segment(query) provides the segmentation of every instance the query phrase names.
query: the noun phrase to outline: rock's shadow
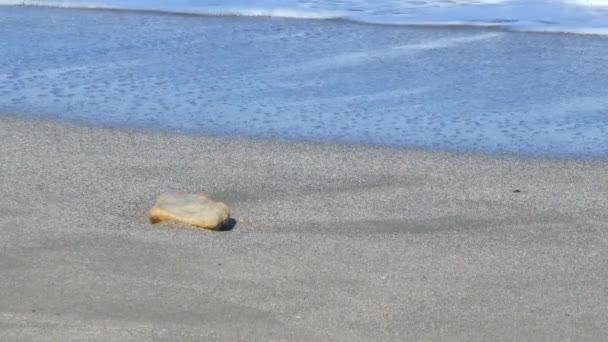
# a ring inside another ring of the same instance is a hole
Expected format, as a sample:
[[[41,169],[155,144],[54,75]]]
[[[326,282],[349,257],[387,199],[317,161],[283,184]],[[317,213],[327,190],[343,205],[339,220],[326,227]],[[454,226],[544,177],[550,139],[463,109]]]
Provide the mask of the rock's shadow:
[[[227,223],[223,225],[219,231],[232,231],[236,226],[238,222],[238,221],[233,218],[230,218]]]

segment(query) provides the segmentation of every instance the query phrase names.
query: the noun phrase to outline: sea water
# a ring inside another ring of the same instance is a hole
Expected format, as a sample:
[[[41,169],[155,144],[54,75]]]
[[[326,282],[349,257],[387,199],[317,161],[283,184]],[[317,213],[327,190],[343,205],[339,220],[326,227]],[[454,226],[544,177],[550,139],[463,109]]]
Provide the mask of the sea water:
[[[0,0],[0,5],[32,5],[74,8],[94,8],[144,10],[161,12],[218,15],[262,16],[271,17],[321,19],[332,19],[338,18],[374,24],[467,25],[506,27],[519,30],[595,33],[608,33],[608,0],[338,0],[150,0]]]
[[[604,1],[390,1],[275,1],[160,1],[0,1],[0,27],[0,114],[32,116],[53,119],[64,119],[95,125],[177,131],[208,135],[229,135],[381,145],[485,153],[510,153],[535,156],[608,157],[608,67],[608,4]]]

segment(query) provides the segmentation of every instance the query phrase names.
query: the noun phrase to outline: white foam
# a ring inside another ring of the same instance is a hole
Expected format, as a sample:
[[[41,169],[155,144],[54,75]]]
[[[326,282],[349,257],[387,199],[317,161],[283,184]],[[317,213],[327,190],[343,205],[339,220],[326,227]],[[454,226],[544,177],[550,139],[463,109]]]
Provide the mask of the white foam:
[[[284,72],[299,72],[312,71],[316,72],[322,70],[352,67],[373,62],[397,58],[421,51],[446,48],[454,47],[458,45],[500,38],[504,34],[498,33],[487,33],[455,38],[446,38],[410,44],[396,46],[392,46],[377,50],[369,50],[358,52],[345,53],[309,61],[296,66],[287,68],[282,70]]]
[[[594,8],[608,8],[608,0],[563,0],[564,3],[573,5],[589,7]]]
[[[0,0],[0,5],[15,5],[46,6],[71,8],[131,10],[140,10],[188,14],[227,16],[271,17],[309,19],[342,19],[373,24],[408,25],[452,25],[497,26],[521,31],[564,32],[582,34],[608,34],[608,0],[420,0],[416,1],[410,0],[346,0],[342,1],[322,0],[313,1],[299,0],[224,0],[220,2],[211,0],[149,0],[145,1],[131,0]]]

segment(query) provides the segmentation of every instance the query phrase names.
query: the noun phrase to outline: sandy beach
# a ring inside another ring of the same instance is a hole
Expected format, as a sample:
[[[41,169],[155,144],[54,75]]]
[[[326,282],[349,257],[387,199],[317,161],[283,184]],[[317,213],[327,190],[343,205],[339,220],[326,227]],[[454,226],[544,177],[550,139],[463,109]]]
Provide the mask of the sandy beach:
[[[608,163],[585,161],[540,161],[353,146],[306,144],[226,138],[207,138],[135,131],[90,128],[4,117],[0,118],[0,189],[0,341],[257,340],[363,341],[374,340],[600,340],[608,336]],[[230,205],[237,225],[229,232],[208,232],[180,226],[148,224],[146,213],[160,193],[174,190],[206,193]]]

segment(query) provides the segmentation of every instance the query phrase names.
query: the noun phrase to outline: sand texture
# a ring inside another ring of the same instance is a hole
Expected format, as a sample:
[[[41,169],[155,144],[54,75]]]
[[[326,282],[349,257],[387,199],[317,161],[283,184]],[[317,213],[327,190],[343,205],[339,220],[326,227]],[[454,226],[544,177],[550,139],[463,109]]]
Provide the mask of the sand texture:
[[[209,138],[79,127],[1,117],[0,122],[0,341],[260,340],[356,341],[449,340],[469,341],[508,340],[603,340],[608,332],[608,162],[537,161],[363,147],[304,144],[224,138]],[[203,193],[230,206],[235,223],[230,231],[212,232],[171,224],[150,225],[147,214],[159,194],[168,191]]]

